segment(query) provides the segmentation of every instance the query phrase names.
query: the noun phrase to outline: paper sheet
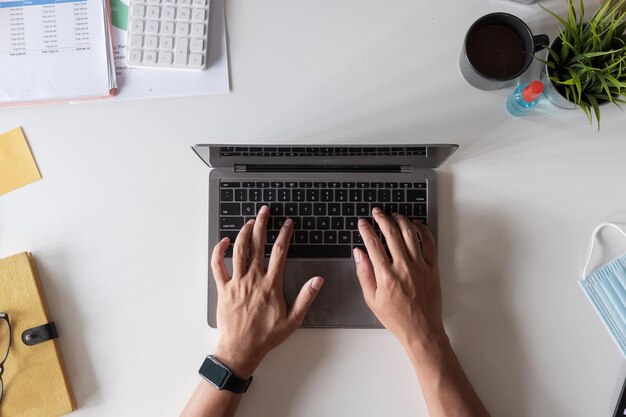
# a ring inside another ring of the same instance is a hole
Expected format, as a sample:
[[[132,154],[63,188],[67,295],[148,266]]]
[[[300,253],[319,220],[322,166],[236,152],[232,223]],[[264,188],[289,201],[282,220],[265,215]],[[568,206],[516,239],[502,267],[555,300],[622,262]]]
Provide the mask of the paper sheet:
[[[110,65],[106,36],[105,6],[102,0],[0,0],[0,104],[17,104],[25,102],[108,96],[115,81],[110,79],[109,69]]]
[[[230,92],[224,8],[224,0],[211,0],[210,12],[208,64],[207,69],[203,71],[198,71],[167,69],[128,68],[125,61],[127,35],[128,9],[128,0],[111,0],[111,18],[113,25],[114,51],[116,71],[118,86],[118,94],[112,99],[116,100],[218,94]]]
[[[17,128],[0,135],[0,196],[42,178],[21,128]]]

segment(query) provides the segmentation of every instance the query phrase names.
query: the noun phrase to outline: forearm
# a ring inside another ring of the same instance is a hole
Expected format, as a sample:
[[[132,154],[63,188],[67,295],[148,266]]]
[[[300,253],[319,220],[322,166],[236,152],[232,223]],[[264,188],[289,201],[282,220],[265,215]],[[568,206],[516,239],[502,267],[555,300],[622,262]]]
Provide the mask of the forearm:
[[[241,394],[237,394],[224,390],[218,390],[206,381],[201,380],[185,408],[181,413],[181,417],[230,417],[234,416],[242,396]]]
[[[415,368],[431,417],[488,417],[489,415],[467,378],[450,344],[447,336],[443,333],[440,337],[431,338],[424,342],[410,342],[404,345]]]

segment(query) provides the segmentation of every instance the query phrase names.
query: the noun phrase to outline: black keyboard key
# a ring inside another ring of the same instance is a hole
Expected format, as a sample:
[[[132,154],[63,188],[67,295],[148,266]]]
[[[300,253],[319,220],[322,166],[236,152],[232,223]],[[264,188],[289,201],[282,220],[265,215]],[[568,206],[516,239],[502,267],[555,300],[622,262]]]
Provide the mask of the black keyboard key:
[[[221,229],[224,230],[238,230],[242,228],[244,224],[244,220],[243,217],[221,217],[220,220]]]
[[[349,191],[349,201],[354,202],[358,202],[362,201],[363,197],[363,191],[359,189],[353,189]]]
[[[308,203],[299,203],[298,208],[299,206],[299,209],[298,214],[301,216],[308,216],[312,214],[312,204]]]
[[[357,230],[358,228],[358,218],[356,217],[347,217],[346,220],[346,229],[351,230]]]
[[[335,231],[328,231],[324,232],[324,243],[327,244],[333,244],[337,243],[337,232]]]
[[[350,216],[354,215],[355,211],[355,205],[352,203],[343,203],[342,206],[342,215],[346,216]]]
[[[272,188],[282,188],[284,187],[284,183],[282,182],[271,182],[270,184]]]
[[[273,220],[273,229],[276,230],[280,230],[284,224],[285,218],[285,217],[280,216],[282,217],[274,217]],[[272,219],[270,219],[269,222],[272,222]]]
[[[403,189],[413,188],[412,187],[412,183],[401,182],[400,184],[399,182],[399,187]]]
[[[368,189],[370,190],[364,190],[363,197],[363,201],[368,202],[372,202],[376,201],[376,190],[374,190]]]
[[[426,190],[408,190],[407,193],[407,202],[426,202]]]
[[[221,232],[220,230],[220,239],[226,238],[227,236],[230,240],[231,244],[233,244],[234,243],[239,232],[237,231],[226,231],[222,230]]]
[[[319,216],[323,216],[327,214],[326,211],[326,204],[324,203],[315,203],[313,207],[314,209],[314,214]]]
[[[327,186],[326,182],[314,182],[313,186],[318,189],[327,187]]]
[[[360,203],[358,204],[356,204],[356,215],[359,216],[366,216],[370,214],[369,206],[368,204]]]
[[[270,184],[269,182],[256,182],[256,187],[264,189],[265,188],[269,188]]]
[[[390,215],[394,213],[398,213],[399,208],[397,203],[388,203],[384,205],[384,212],[388,215]]]
[[[286,203],[284,209],[284,214],[287,216],[294,216],[298,214],[298,205],[295,203]]]
[[[425,182],[421,182],[419,183],[415,183],[413,184],[414,188],[420,189],[424,189],[426,188],[426,184]]]
[[[344,227],[344,218],[342,217],[332,217],[331,220],[331,228],[334,230],[342,230]]]
[[[254,188],[255,186],[255,182],[251,182],[247,181],[249,182],[242,182],[242,187],[249,188]]]
[[[327,211],[328,215],[333,216],[337,216],[341,215],[341,204],[339,203],[329,203],[327,209]]]
[[[339,190],[335,190],[335,201],[339,202],[343,202],[348,201],[348,191],[346,190],[337,189]]]
[[[239,182],[221,182],[220,184],[221,188],[239,188],[241,185],[241,183]]]
[[[227,188],[225,189],[221,189],[220,192],[220,197],[221,201],[230,202],[228,201],[233,201],[234,197],[233,189],[229,189]]]
[[[234,247],[231,243],[225,252],[225,258],[232,258],[233,256],[233,249]]]
[[[372,182],[371,184],[371,188],[379,189],[384,188],[384,183],[380,182]]]
[[[311,182],[299,182],[299,185],[297,185],[301,188],[311,188],[313,187],[313,183]]]
[[[378,190],[378,202],[389,202],[391,199],[391,194],[390,190]]]
[[[292,190],[292,200],[297,202],[301,202],[305,201],[306,196],[305,191],[306,190],[300,189],[296,189]]]
[[[342,244],[351,243],[351,232],[347,231],[339,231],[338,234],[338,242]]]
[[[273,215],[283,215],[284,213],[284,207],[282,203],[274,203],[270,204],[270,214]]]
[[[239,215],[241,214],[240,209],[240,204],[238,203],[221,203],[220,208],[220,214],[226,216]]]
[[[267,232],[266,241],[268,243],[275,243],[276,239],[277,240],[279,233],[279,231],[277,230],[271,230]]]
[[[304,217],[302,221],[302,228],[308,230],[312,230],[316,228],[316,224],[315,217]]]
[[[260,209],[266,204],[262,202],[259,202],[255,203],[255,205],[256,208],[255,213],[257,213],[261,210]]]
[[[294,229],[299,230],[297,229],[301,229],[302,225],[302,218],[300,217],[293,217],[292,220],[294,223]]]
[[[250,189],[249,192],[249,201],[258,202],[258,201],[262,201],[262,190],[258,189]]]
[[[413,204],[413,216],[426,216],[427,212],[427,205],[424,203],[420,204]]]
[[[318,244],[322,243],[323,239],[323,235],[322,231],[311,231],[309,235],[310,243],[314,244]]]
[[[359,232],[357,231],[353,231],[352,234],[353,243],[358,244],[362,244],[364,243],[362,238]]]
[[[395,189],[398,188],[398,183],[391,182],[387,182],[386,184],[385,182],[385,188],[391,189]]]
[[[299,244],[303,244],[308,243],[308,236],[309,232],[307,231],[296,231],[295,234],[295,243]]]
[[[339,188],[341,187],[341,183],[339,182],[329,182],[328,185],[329,188]]]
[[[369,188],[370,186],[369,182],[357,182],[357,188]]]
[[[395,202],[404,202],[405,200],[405,191],[402,189],[397,189],[392,191],[392,201]]]
[[[286,182],[285,185],[285,187],[290,188],[296,188],[298,187],[298,183],[296,182]]]
[[[412,205],[407,203],[401,203],[403,204],[399,204],[399,213],[407,217],[408,217],[412,216]]]
[[[351,258],[351,245],[337,245],[291,245],[288,251],[288,258]],[[266,256],[268,256],[271,251],[271,246],[266,246]]]
[[[248,190],[246,189],[238,189],[236,190],[235,191],[235,201],[247,201],[248,199]]]
[[[320,193],[320,201],[326,202],[333,201],[334,193],[332,189],[322,189]]]
[[[272,189],[267,189],[263,191],[263,200],[267,202],[271,202],[276,200],[276,190]]]
[[[348,189],[357,187],[355,182],[342,182],[342,187],[344,188],[348,188]]]
[[[316,202],[320,200],[320,190],[318,189],[308,189],[306,193],[306,195],[307,201],[314,202]]]
[[[291,190],[287,189],[281,189],[280,191],[279,189],[277,195],[278,201],[285,202],[290,201],[291,199]]]
[[[317,229],[322,230],[326,230],[330,229],[330,218],[328,217],[318,217],[317,220]]]

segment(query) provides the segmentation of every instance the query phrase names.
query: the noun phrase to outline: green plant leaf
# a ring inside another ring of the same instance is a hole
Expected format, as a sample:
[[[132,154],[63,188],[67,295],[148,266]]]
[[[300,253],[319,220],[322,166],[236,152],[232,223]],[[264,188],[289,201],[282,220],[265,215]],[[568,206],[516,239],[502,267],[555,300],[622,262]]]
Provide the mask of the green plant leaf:
[[[600,129],[600,110],[599,105],[597,100],[593,95],[589,94],[587,94],[587,98],[591,104],[598,124],[598,132]]]

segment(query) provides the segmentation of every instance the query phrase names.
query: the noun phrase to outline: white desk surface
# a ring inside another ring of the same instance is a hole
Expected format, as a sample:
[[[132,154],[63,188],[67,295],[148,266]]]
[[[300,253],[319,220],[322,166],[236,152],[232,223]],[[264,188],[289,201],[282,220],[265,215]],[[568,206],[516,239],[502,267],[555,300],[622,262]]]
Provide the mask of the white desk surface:
[[[453,2],[348,0],[332,1],[228,0],[227,11],[233,89],[230,95],[145,101],[0,109],[0,131],[23,125],[44,179],[0,198],[0,256],[28,250],[35,254],[53,319],[58,323],[61,347],[80,408],[75,416],[177,416],[198,380],[197,371],[204,356],[212,351],[218,334],[206,325],[207,235],[207,169],[188,147],[196,143],[459,143],[462,148],[440,170],[440,255],[446,327],[468,376],[494,417],[557,416],[582,417],[611,415],[626,369],[623,359],[578,286],[590,231],[604,219],[626,221],[626,143],[624,114],[616,108],[604,107],[601,133],[589,125],[580,111],[560,111],[546,103],[530,117],[517,120],[506,115],[503,102],[512,89],[484,93],[468,86],[460,76],[457,64],[464,32],[477,17],[492,11],[507,11],[525,18],[535,33],[555,32],[551,19],[535,5],[530,7],[505,1],[466,0]],[[411,365],[398,343],[385,331],[299,330],[262,363],[238,416],[427,416],[427,412]],[[626,246],[609,232],[596,264],[620,253]],[[564,2],[551,0],[544,3],[562,11]]]

